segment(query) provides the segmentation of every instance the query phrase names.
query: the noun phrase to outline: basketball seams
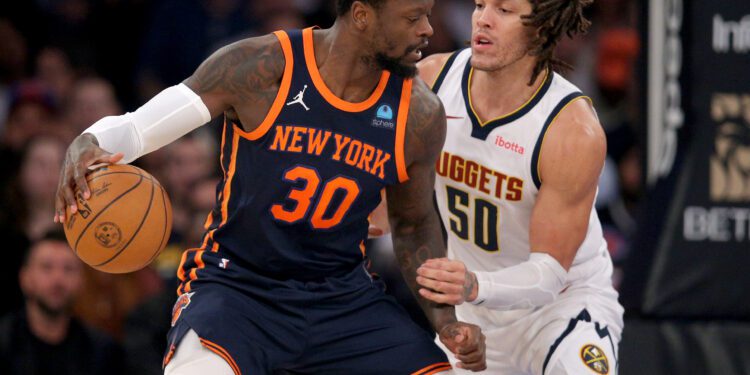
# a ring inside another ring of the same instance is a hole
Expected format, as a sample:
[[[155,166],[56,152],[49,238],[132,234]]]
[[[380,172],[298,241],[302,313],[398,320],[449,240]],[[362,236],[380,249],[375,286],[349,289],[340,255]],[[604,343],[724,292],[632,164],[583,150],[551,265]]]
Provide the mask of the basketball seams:
[[[74,253],[86,263],[97,270],[109,273],[122,273],[135,271],[151,263],[169,241],[172,215],[168,194],[161,184],[146,171],[131,165],[113,165],[108,168],[99,168],[92,171],[86,176],[88,184],[94,188],[94,184],[102,185],[94,190],[95,195],[85,201],[79,196],[79,203],[88,211],[83,213],[84,217],[73,226],[64,228]],[[150,190],[141,189],[145,180],[149,182]],[[130,229],[122,233],[118,225],[124,225]],[[162,200],[160,210],[156,201],[160,196]],[[104,224],[110,225],[101,229]],[[114,185],[114,189],[108,187]]]
[[[163,218],[164,216],[164,229],[162,232],[162,238],[159,243],[159,245],[153,255],[149,259],[145,264],[150,264],[157,256],[160,252],[160,250],[165,247],[167,242],[169,238],[168,234],[171,230],[168,231],[168,214],[167,205],[168,199],[165,191],[161,186],[157,184],[160,188],[161,193],[162,197],[162,202],[164,213]]]
[[[154,193],[156,186],[155,184],[151,184],[151,191],[148,205],[145,212],[142,217],[141,221],[135,231],[131,236],[125,245],[119,250],[109,259],[101,263],[97,264],[92,264],[93,267],[99,267],[103,266],[107,264],[118,257],[132,242],[140,231],[148,216],[153,205]],[[102,212],[106,211],[106,207],[102,211]],[[146,176],[140,175],[144,178]]]
[[[126,172],[116,172],[119,173],[124,173],[137,175],[140,177],[137,183],[133,186],[122,193],[112,200],[99,210],[95,216],[91,218],[84,228],[81,231],[73,247],[74,252],[77,254],[78,252],[78,246],[82,237],[84,236],[90,227],[109,207],[122,198],[138,187],[143,181],[144,177],[142,174]],[[95,178],[102,177],[98,176],[91,179],[92,182]],[[113,172],[108,174],[114,174]]]

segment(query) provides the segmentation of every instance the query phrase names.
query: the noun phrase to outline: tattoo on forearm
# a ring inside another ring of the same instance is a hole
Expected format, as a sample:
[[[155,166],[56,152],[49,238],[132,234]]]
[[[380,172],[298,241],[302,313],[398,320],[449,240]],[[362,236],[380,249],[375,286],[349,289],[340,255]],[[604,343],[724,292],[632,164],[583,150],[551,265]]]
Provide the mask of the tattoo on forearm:
[[[434,191],[434,165],[445,139],[445,117],[443,108],[438,98],[431,93],[424,83],[416,82],[409,113],[405,154],[409,166],[410,182],[389,188],[388,195],[389,206],[396,208],[392,221],[394,249],[404,278],[420,306],[436,330],[456,321],[454,306],[434,303],[422,297],[417,291],[421,288],[416,281],[417,275],[416,271],[427,259],[446,257],[446,250],[443,241],[439,219],[431,198]]]
[[[475,285],[477,281],[475,274],[467,270],[465,274],[465,278],[463,288],[463,300],[467,302],[471,295]]]

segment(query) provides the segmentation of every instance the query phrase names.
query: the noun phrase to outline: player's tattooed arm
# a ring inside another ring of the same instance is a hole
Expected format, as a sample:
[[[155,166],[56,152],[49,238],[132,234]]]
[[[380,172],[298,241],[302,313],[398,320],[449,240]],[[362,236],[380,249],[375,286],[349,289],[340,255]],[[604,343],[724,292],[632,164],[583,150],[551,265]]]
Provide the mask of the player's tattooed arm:
[[[389,218],[391,226],[394,249],[404,279],[443,343],[460,361],[457,366],[471,370],[478,371],[486,368],[485,353],[485,339],[478,326],[457,321],[454,306],[432,302],[422,297],[418,292],[420,288],[417,282],[417,269],[429,259],[444,258],[446,254],[440,222],[433,198],[435,178],[435,165],[445,140],[446,130],[446,119],[444,109],[440,101],[421,80],[415,79],[410,111],[408,118],[404,152],[409,180],[405,183],[389,187],[387,191]]]
[[[414,87],[407,126],[404,152],[409,180],[402,184],[389,187],[387,191],[389,218],[392,230],[394,249],[404,277],[428,318],[437,330],[445,324],[456,321],[453,306],[431,303],[417,294],[416,269],[428,259],[445,257],[446,253],[437,212],[433,200],[435,173],[434,166],[445,139],[446,123],[443,107],[438,98],[417,87]],[[417,86],[422,81],[415,80],[414,85]]]
[[[237,120],[237,112],[247,112],[245,107],[252,103],[252,107],[259,109],[252,112],[265,113],[266,109],[270,108],[276,96],[280,80],[283,74],[285,65],[285,57],[278,39],[275,35],[267,35],[259,37],[246,39],[221,48],[204,61],[198,68],[193,75],[183,82],[202,98],[213,118],[225,111],[233,119]],[[245,128],[246,132],[253,130]]]

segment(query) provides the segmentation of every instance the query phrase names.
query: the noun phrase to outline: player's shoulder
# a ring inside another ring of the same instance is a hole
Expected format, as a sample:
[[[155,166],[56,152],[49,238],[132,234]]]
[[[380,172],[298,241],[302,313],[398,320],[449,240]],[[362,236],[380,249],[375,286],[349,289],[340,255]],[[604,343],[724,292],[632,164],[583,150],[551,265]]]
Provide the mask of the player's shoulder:
[[[430,158],[438,154],[444,142],[446,130],[446,121],[445,112],[441,101],[422,80],[415,77],[413,82],[406,129],[406,157],[408,162]]]
[[[555,126],[560,128],[561,132],[571,133],[571,136],[588,136],[603,140],[604,135],[604,131],[602,126],[594,109],[592,100],[586,96],[579,96],[572,100],[562,108],[555,122],[557,123]]]
[[[421,123],[413,125],[428,125],[430,123],[420,124],[426,122],[431,122],[431,120],[437,116],[444,116],[444,110],[442,102],[439,98],[422,79],[415,78],[413,81],[409,114],[409,123]]]
[[[586,153],[596,159],[603,157],[606,152],[606,136],[595,112],[591,100],[587,97],[581,96],[574,99],[565,105],[554,120],[544,137],[554,141],[544,143],[547,152],[557,150],[562,158],[571,150]]]
[[[418,63],[419,75],[421,79],[430,84],[435,81],[440,72],[447,61],[454,53],[452,51],[447,53],[437,53],[426,57]]]
[[[554,117],[547,136],[552,135],[557,137],[588,138],[599,141],[604,140],[604,131],[600,123],[591,98],[582,93],[580,89],[574,84],[558,73],[552,72],[551,83],[546,95],[554,99],[559,111],[556,110],[550,115]]]
[[[184,81],[187,85],[197,93],[214,92],[222,92],[235,96],[239,91],[244,93],[276,85],[284,73],[287,56],[291,56],[289,49],[288,40],[284,41],[284,35],[267,34],[262,36],[243,39],[227,45],[217,50],[202,63],[193,75]]]
[[[266,67],[279,66],[284,67],[284,54],[285,46],[288,42],[288,38],[284,32],[277,32],[260,36],[245,38],[227,45],[216,51],[215,56],[230,65],[239,65],[239,66],[251,64],[256,65],[262,65]]]

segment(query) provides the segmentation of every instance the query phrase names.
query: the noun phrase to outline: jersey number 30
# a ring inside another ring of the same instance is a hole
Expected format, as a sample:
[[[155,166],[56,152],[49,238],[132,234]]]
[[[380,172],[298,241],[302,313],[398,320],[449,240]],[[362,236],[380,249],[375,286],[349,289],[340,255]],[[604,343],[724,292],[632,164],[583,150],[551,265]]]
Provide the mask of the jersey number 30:
[[[450,230],[456,235],[463,240],[470,241],[470,234],[473,234],[473,242],[479,247],[484,250],[493,252],[499,250],[498,229],[498,208],[490,202],[479,198],[474,199],[472,210],[471,205],[471,198],[469,194],[463,191],[447,186],[447,198],[448,208],[453,217],[450,218]],[[469,216],[473,213],[473,217]]]
[[[283,204],[274,204],[271,208],[271,212],[275,219],[288,223],[294,223],[307,217],[310,210],[314,203],[314,208],[309,218],[310,223],[314,229],[329,229],[340,223],[361,191],[355,180],[345,177],[339,176],[324,182],[322,192],[318,194],[321,181],[319,175],[315,169],[303,166],[297,166],[285,172],[283,177],[285,181],[293,183],[304,182],[304,186],[300,188],[292,188],[286,199],[295,203],[294,208],[289,210],[285,208]],[[338,190],[344,191],[344,196],[339,205],[328,217],[324,217],[330,209],[332,199]]]

